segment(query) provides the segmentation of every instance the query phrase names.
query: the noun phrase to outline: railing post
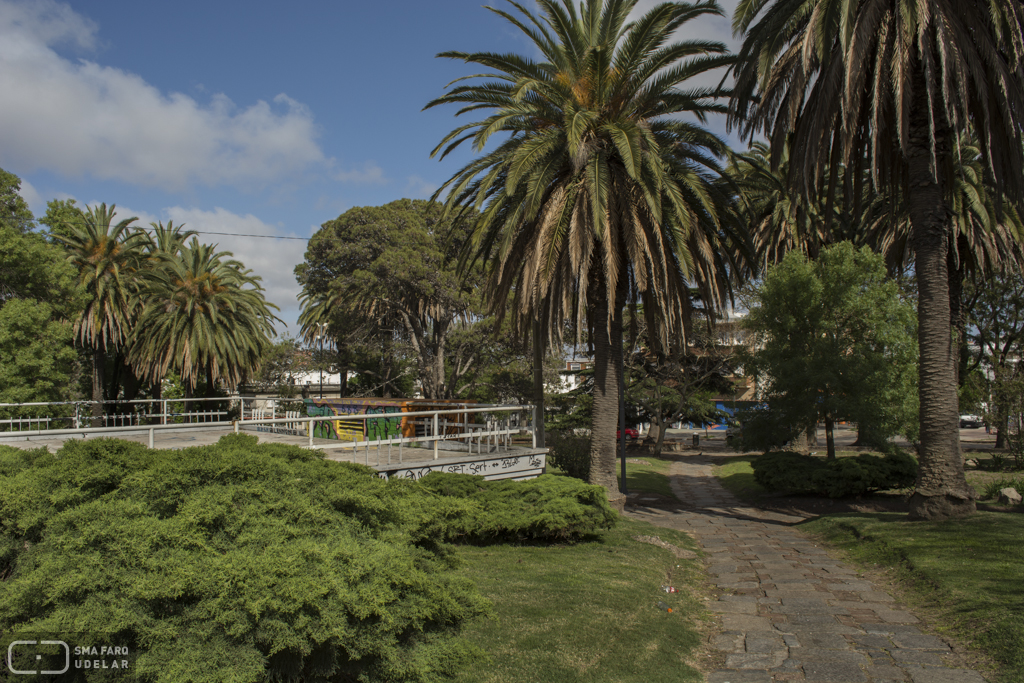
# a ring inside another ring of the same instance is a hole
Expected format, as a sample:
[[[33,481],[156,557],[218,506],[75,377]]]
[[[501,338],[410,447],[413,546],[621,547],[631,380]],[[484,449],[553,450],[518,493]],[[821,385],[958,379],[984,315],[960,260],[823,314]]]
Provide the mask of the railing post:
[[[149,435],[149,448],[152,449],[154,448],[154,430],[152,426],[148,429]]]
[[[313,447],[314,422],[315,420],[311,419],[308,424],[308,434],[309,448]]]
[[[438,459],[438,414],[436,411],[433,416],[433,435],[434,439],[433,446],[433,458],[434,460]]]
[[[537,430],[538,424],[538,417],[537,413],[539,408],[536,404],[533,408],[533,416],[531,428],[532,438],[532,447],[537,449],[538,443],[538,434]]]

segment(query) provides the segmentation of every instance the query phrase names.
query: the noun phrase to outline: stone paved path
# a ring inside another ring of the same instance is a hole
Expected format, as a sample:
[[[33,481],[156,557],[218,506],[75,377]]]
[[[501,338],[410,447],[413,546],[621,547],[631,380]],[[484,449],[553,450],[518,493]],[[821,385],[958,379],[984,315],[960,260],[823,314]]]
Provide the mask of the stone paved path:
[[[985,679],[975,671],[947,667],[942,657],[951,651],[941,638],[920,632],[915,615],[899,607],[890,595],[858,577],[855,570],[833,559],[805,535],[791,526],[803,519],[742,506],[711,474],[711,462],[704,457],[673,463],[670,480],[675,494],[689,509],[677,513],[641,507],[627,508],[629,516],[689,533],[708,554],[707,570],[711,580],[724,594],[708,608],[721,615],[721,632],[712,637],[711,646],[725,653],[725,667],[708,675],[707,683],[771,683],[779,680],[830,683],[878,683],[894,681],[918,683],[984,683]]]

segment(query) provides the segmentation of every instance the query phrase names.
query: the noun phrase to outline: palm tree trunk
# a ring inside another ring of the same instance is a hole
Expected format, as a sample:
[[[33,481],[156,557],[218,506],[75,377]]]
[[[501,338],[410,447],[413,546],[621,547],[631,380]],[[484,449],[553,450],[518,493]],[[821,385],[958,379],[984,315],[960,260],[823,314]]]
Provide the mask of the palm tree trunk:
[[[104,395],[105,370],[106,360],[105,351],[101,349],[94,349],[92,356],[92,407],[93,427],[103,427],[102,420],[104,409],[103,403]]]
[[[911,117],[911,131],[907,155],[909,176],[908,195],[918,293],[920,431],[919,468],[915,491],[910,500],[910,519],[945,519],[970,514],[975,511],[974,493],[966,483],[959,441],[957,389],[953,365],[955,354],[951,325],[950,297],[947,267],[947,252],[951,226],[943,190],[932,171],[930,145],[935,144],[939,165],[949,152],[949,129],[941,124],[932,143],[927,116],[928,110],[923,77],[917,77],[914,84],[915,91]]]
[[[535,318],[533,322],[532,336],[533,340],[533,398],[535,406],[535,430],[537,447],[545,448],[545,431],[544,427],[545,401],[543,381],[543,370],[544,348],[542,334],[542,328],[539,318]]]
[[[598,285],[597,301],[594,307],[592,323],[594,334],[594,373],[595,385],[592,417],[591,462],[589,483],[605,487],[610,504],[621,510],[624,506],[625,498],[619,491],[615,468],[617,451],[615,436],[619,414],[619,390],[622,354],[623,328],[622,304],[609,302],[604,295],[603,288]],[[610,323],[608,317],[610,304],[615,307]],[[618,291],[616,298],[625,299],[624,282],[620,298]]]

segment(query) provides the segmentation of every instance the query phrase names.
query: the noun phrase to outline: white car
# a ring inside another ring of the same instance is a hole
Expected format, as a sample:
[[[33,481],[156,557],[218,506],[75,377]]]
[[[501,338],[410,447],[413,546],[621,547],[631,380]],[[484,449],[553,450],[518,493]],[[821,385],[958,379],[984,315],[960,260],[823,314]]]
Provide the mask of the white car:
[[[983,426],[984,422],[982,417],[975,415],[960,415],[959,420],[959,424],[960,428],[977,428]]]

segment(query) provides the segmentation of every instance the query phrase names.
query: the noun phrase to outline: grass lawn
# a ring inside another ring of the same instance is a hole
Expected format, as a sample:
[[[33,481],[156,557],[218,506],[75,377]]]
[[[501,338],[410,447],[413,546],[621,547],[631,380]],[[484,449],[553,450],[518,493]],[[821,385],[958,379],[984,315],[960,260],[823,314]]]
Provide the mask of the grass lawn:
[[[461,547],[456,551],[464,561],[458,572],[475,583],[494,604],[494,619],[475,622],[466,636],[489,654],[489,659],[467,670],[457,680],[463,683],[535,683],[548,682],[613,683],[683,682],[703,680],[701,675],[692,665],[699,656],[700,631],[710,623],[692,589],[702,580],[698,561],[677,559],[667,549],[634,540],[633,536],[654,536],[682,548],[696,550],[694,543],[681,533],[622,518],[618,526],[601,539],[570,546],[515,546]],[[680,590],[668,595],[660,587],[669,582]],[[673,606],[670,614],[657,607],[658,600]]]
[[[675,495],[671,491],[668,475],[672,461],[659,458],[652,455],[645,454],[641,455],[627,455],[626,476],[627,488],[630,493],[650,493],[662,495],[674,499]],[[621,481],[621,463],[617,463],[617,481]],[[630,462],[630,460],[638,460],[643,462]]]
[[[713,468],[714,475],[718,478],[721,485],[741,500],[750,501],[757,499],[767,492],[755,481],[751,463],[756,456],[735,456],[729,458],[724,465],[718,465]]]
[[[852,559],[866,566],[887,568],[907,591],[908,601],[936,614],[935,627],[984,652],[998,663],[1002,682],[1024,683],[1024,518],[1023,514],[980,512],[968,519],[944,522],[910,522],[900,513],[831,515],[803,523],[801,528],[846,551]]]

